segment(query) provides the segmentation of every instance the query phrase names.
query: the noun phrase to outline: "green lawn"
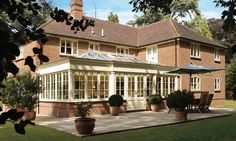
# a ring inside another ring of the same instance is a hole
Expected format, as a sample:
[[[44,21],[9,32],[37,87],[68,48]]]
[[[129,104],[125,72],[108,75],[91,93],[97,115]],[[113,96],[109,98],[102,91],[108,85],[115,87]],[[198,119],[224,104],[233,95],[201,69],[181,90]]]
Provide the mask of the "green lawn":
[[[227,108],[236,108],[236,101],[230,100],[226,100],[225,103],[224,107]]]
[[[39,126],[28,126],[26,135],[24,136],[16,134],[13,129],[11,124],[3,125],[5,126],[0,126],[0,140],[3,141],[68,141],[127,141],[144,141],[142,140],[149,141],[190,141],[188,140],[195,141],[228,141],[236,139],[236,131],[235,129],[236,125],[235,118],[236,120],[236,115],[232,116],[198,121],[180,124],[156,127],[130,131],[102,135],[82,138],[48,128]]]

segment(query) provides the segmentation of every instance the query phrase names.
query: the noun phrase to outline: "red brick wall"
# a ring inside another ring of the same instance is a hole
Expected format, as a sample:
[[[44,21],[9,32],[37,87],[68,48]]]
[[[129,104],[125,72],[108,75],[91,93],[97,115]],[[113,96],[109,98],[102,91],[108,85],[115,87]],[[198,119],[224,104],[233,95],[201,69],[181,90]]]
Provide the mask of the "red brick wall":
[[[187,64],[193,63],[192,64],[205,66],[217,68],[225,68],[225,62],[224,49],[220,50],[221,56],[220,55],[221,62],[215,62],[214,59],[214,48],[206,46],[201,45],[200,48],[200,53],[201,59],[194,59],[190,57],[190,43],[188,42],[181,41],[179,46],[178,49],[178,66],[181,67]],[[201,90],[199,91],[209,91],[209,93],[213,93],[214,95],[213,100],[214,98],[213,105],[214,106],[223,106],[224,102],[221,102],[224,100],[225,96],[225,71],[223,70],[221,71],[207,73],[200,75],[201,79]],[[189,89],[189,75],[182,75],[182,88],[185,89]],[[216,77],[220,77],[221,89],[221,91],[215,91],[214,88],[214,80]]]
[[[158,45],[158,64],[168,66],[175,66],[175,42],[170,42],[172,43],[161,44],[163,45]]]
[[[38,113],[42,115],[45,115],[53,117],[71,117],[76,116],[76,104],[74,103],[56,102],[40,102],[39,105],[38,109]],[[92,106],[90,114],[93,115],[109,114],[109,105],[107,102],[103,101],[99,102],[93,102],[93,106]],[[126,101],[121,108],[121,112],[126,112]]]
[[[105,44],[100,44],[100,51],[105,52],[116,53],[116,46],[109,45]]]

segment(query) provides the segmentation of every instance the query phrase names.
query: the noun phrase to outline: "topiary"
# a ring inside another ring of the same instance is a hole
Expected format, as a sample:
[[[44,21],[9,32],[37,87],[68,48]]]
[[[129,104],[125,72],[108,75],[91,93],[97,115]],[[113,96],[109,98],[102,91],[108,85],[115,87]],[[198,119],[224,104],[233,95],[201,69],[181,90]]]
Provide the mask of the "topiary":
[[[108,102],[110,106],[114,106],[118,107],[122,106],[123,102],[123,97],[121,95],[113,94],[115,95],[111,95],[108,100]]]
[[[149,104],[160,104],[162,101],[163,100],[161,96],[157,94],[153,95],[150,95],[148,101]]]
[[[181,91],[179,90],[174,92],[170,94],[169,94],[166,100],[167,102],[167,106],[170,108],[174,108],[176,110],[184,110],[185,108],[186,107],[193,102],[194,97],[192,93],[190,93],[186,90]]]

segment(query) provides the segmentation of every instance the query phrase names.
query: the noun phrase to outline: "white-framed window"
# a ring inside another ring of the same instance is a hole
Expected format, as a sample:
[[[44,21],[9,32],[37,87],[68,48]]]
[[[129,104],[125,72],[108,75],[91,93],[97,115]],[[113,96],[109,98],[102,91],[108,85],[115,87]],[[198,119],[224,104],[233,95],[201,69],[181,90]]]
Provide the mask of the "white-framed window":
[[[144,95],[144,76],[142,75],[138,75],[137,78],[137,97],[143,97]]]
[[[124,96],[124,75],[122,74],[117,74],[116,77],[116,94],[123,96]]]
[[[87,92],[88,98],[89,99],[97,99],[98,97],[98,73],[94,72],[95,73],[90,72],[92,73],[87,73],[88,81],[87,79],[88,83],[87,81],[88,85],[87,89],[88,88]]]
[[[215,78],[214,81],[214,87],[215,91],[219,91],[220,89],[220,78]]]
[[[123,47],[117,47],[116,49],[116,53],[119,54],[125,55],[129,55],[129,48]]]
[[[190,57],[196,58],[200,58],[200,45],[199,44],[195,44],[191,43],[190,46]]]
[[[77,55],[78,53],[78,41],[66,40],[61,40],[60,43],[60,54],[73,55]]]
[[[214,60],[219,62],[220,60],[220,50],[219,49],[215,49],[214,54]]]
[[[83,72],[75,72],[74,77],[74,87],[75,91],[74,92],[74,99],[84,99],[85,97],[85,73]]]
[[[89,43],[89,50],[92,51],[100,51],[100,45],[97,43]]]
[[[149,96],[153,94],[155,93],[153,93],[154,89],[153,90],[154,82],[154,78],[153,80],[154,75],[147,75],[147,80],[145,81],[147,81],[146,85],[147,83],[146,90],[146,95]]]
[[[109,94],[108,96],[109,81],[109,74],[107,73],[101,73],[100,76],[100,98],[108,98]]]
[[[146,60],[151,63],[158,63],[158,59],[157,54],[158,56],[157,51],[157,47],[150,47],[146,49]]]
[[[135,76],[133,75],[129,75],[128,78],[128,97],[134,97],[135,93]]]
[[[194,91],[200,90],[200,77],[196,76],[192,76],[191,79],[191,90]]]

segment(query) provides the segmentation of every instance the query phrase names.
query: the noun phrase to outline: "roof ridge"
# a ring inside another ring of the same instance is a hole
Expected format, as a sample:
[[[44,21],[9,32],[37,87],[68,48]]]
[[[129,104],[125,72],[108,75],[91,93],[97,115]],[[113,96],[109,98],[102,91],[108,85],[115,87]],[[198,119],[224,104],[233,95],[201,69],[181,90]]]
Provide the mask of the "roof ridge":
[[[172,26],[173,26],[175,33],[177,36],[178,37],[180,37],[180,33],[175,25],[173,20],[171,19],[170,21]]]
[[[123,26],[134,29],[138,29],[136,28],[128,25],[117,23],[116,23],[106,20],[95,18],[94,17],[82,16],[84,17],[92,19],[102,21],[100,22],[110,23],[114,25]]]
[[[136,29],[140,29],[144,28],[155,25],[155,24],[159,24],[166,21],[171,20],[169,19],[164,19],[159,21],[158,21],[150,24],[139,27]]]

